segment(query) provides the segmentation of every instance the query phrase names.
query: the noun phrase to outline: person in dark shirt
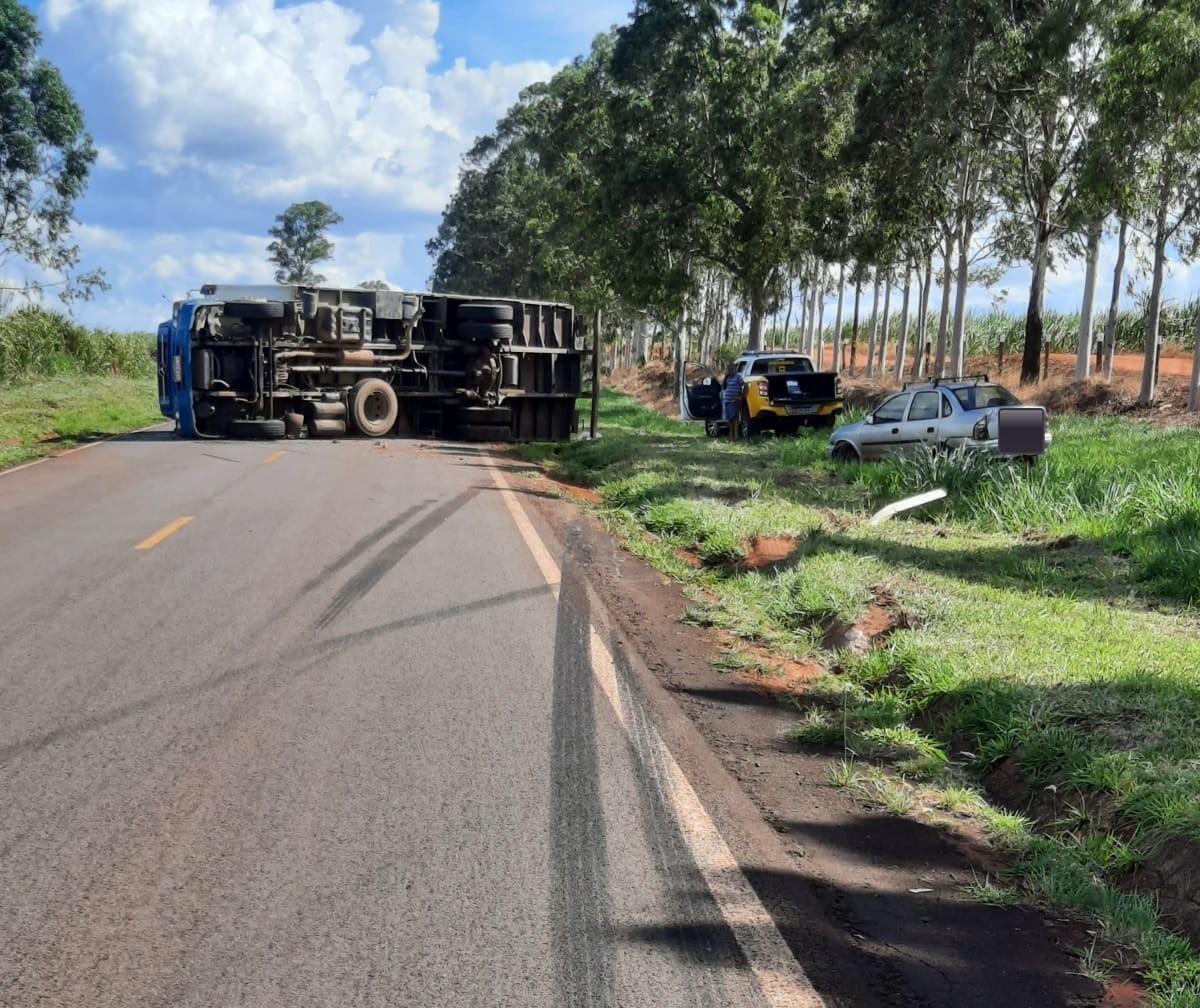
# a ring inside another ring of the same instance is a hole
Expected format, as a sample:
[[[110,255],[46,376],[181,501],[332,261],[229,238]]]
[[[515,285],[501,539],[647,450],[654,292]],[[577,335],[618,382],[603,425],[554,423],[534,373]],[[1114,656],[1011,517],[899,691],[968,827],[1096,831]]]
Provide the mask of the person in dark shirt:
[[[743,377],[737,369],[732,367],[723,384],[722,397],[724,417],[728,423],[730,440],[736,440],[740,434],[741,410],[744,381]]]

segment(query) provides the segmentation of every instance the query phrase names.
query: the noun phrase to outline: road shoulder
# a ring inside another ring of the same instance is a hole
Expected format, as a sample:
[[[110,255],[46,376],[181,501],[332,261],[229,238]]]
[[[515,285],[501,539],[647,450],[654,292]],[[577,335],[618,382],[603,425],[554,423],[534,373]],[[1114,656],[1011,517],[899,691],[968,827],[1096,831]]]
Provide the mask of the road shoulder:
[[[803,750],[782,740],[778,733],[795,718],[778,699],[712,665],[721,643],[709,632],[681,622],[687,603],[676,583],[617,546],[596,517],[563,496],[559,487],[543,477],[518,477],[522,500],[563,542],[568,532],[586,537],[590,583],[611,617],[618,652],[628,656],[628,669],[661,733],[729,841],[750,880],[803,966],[830,1005],[919,1004],[932,1006],[1037,1004],[1066,1006],[1135,1004],[1081,974],[1079,953],[1093,940],[1080,924],[1024,908],[983,904],[963,889],[995,876],[1001,864],[968,830],[946,831],[868,806],[828,783],[828,772],[841,755]],[[528,465],[505,463],[514,472],[528,473]]]

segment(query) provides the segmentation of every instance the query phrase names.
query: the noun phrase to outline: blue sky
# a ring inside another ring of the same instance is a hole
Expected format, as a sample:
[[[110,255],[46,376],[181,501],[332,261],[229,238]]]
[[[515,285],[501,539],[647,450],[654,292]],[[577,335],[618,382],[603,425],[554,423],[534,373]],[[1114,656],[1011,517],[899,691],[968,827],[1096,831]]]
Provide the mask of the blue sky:
[[[276,215],[296,200],[324,199],[346,218],[333,232],[336,258],[321,268],[331,282],[349,284],[380,278],[405,289],[425,290],[431,265],[424,248],[454,187],[462,155],[477,135],[488,132],[523,89],[589,48],[594,35],[627,18],[632,0],[595,0],[583,6],[536,0],[505,5],[476,0],[324,0],[318,3],[270,0],[44,0],[33,5],[43,36],[42,54],[56,64],[79,101],[100,154],[86,194],[76,207],[83,268],[102,267],[113,289],[74,309],[83,322],[122,329],[151,329],[169,313],[171,301],[209,281],[270,282],[273,271],[266,258],[267,231]],[[47,279],[9,262],[9,280]]]
[[[169,313],[171,301],[208,282],[270,282],[273,273],[265,251],[273,218],[295,200],[324,199],[346,218],[332,233],[337,255],[321,268],[331,283],[352,284],[375,278],[409,290],[425,290],[431,265],[424,248],[455,185],[462,154],[477,135],[488,133],[523,88],[588,50],[594,35],[626,20],[633,0],[594,0],[582,5],[550,0],[514,0],[507,4],[468,0],[42,0],[34,5],[44,37],[42,54],[58,66],[81,104],[101,156],[76,213],[83,268],[103,267],[113,289],[74,309],[82,322],[119,329],[151,329]],[[1066,262],[1049,282],[1047,306],[1076,310],[1083,266]],[[1028,269],[1016,269],[1001,281],[1007,311],[1024,312]],[[1186,269],[1175,270],[1167,295],[1186,298],[1194,287]],[[8,281],[48,279],[10,263],[5,266]],[[975,309],[986,310],[995,293],[975,289],[970,300]]]

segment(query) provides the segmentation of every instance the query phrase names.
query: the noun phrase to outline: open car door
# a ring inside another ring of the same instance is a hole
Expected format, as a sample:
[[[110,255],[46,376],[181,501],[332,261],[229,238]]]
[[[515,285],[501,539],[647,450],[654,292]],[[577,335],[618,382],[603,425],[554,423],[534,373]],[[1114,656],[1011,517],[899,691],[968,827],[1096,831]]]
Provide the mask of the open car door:
[[[684,380],[680,395],[681,418],[685,420],[720,420],[723,414],[722,401],[722,387],[719,379],[713,371],[705,366],[692,362],[684,362]]]

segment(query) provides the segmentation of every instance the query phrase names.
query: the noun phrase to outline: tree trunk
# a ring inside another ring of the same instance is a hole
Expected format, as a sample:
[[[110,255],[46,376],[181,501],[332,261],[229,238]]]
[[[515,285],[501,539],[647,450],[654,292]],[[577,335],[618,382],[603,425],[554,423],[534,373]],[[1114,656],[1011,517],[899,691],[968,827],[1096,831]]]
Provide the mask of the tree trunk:
[[[1079,382],[1090,377],[1092,355],[1094,307],[1102,226],[1098,221],[1088,229],[1088,238],[1083,299],[1081,307],[1075,376]]]
[[[873,295],[865,376],[870,379],[874,374],[874,361],[878,330],[879,308],[879,302],[881,283],[879,271],[877,267],[874,271]]]
[[[637,361],[639,367],[645,367],[648,361],[649,354],[647,325],[644,317],[639,317],[636,328],[637,338]]]
[[[969,283],[969,267],[970,245],[974,230],[967,226],[959,242],[953,333],[951,372],[955,375],[964,375],[967,369],[966,362],[967,351],[966,342],[966,300]]]
[[[815,350],[819,327],[819,318],[823,301],[822,278],[818,271],[811,294],[811,303],[809,313],[809,324],[806,333],[806,355],[811,358],[815,356]]]
[[[688,324],[688,303],[685,299],[674,335],[674,355],[675,397],[678,401],[683,393],[685,378],[685,370],[684,366]]]
[[[844,290],[844,280],[845,264],[841,262],[839,266],[838,285],[838,295],[835,324],[832,342],[833,362],[832,368],[836,373],[840,373],[841,367],[842,333]]]
[[[1192,368],[1190,380],[1188,410],[1190,412],[1200,412],[1200,307],[1198,305],[1193,333],[1194,339],[1194,344]]]
[[[860,276],[856,276],[854,306],[851,339],[851,374],[854,375],[854,356],[859,333],[860,317],[860,307],[862,282]]]
[[[926,256],[923,273],[920,303],[918,309],[917,330],[915,338],[914,357],[911,378],[914,381],[922,377],[923,370],[922,365],[924,350],[927,341],[929,309],[933,283],[933,254],[932,249]]]
[[[906,260],[902,300],[901,323],[896,354],[896,359],[893,371],[894,380],[898,382],[902,381],[908,345],[911,284],[911,264]]]
[[[1020,381],[1022,385],[1036,383],[1039,378],[1039,360],[1044,340],[1044,293],[1049,260],[1050,229],[1048,219],[1049,194],[1044,194],[1041,200],[1039,216],[1034,225],[1034,250],[1031,262],[1032,273],[1026,321]]]
[[[762,328],[765,300],[764,285],[760,284],[750,290],[750,309],[749,332],[747,350],[753,352],[763,350]]]
[[[1119,228],[1116,265],[1115,263],[1110,301],[1104,336],[1104,377],[1111,382],[1117,328],[1119,317],[1119,302],[1122,276],[1126,252],[1128,225],[1126,220],[1122,219]]]
[[[886,277],[882,320],[880,332],[877,374],[882,377],[888,374],[887,357],[890,329],[890,313],[893,288],[891,267],[889,267]]]
[[[815,363],[815,370],[823,370],[824,344],[824,313],[825,309],[824,298],[825,294],[824,287],[824,266],[819,270],[820,280],[818,291],[816,309],[816,319],[813,348]]]
[[[946,373],[946,357],[950,306],[951,288],[954,273],[953,264],[955,237],[951,232],[945,235],[942,253],[943,257],[942,297],[937,338],[934,370],[937,377],[944,377]]]
[[[789,278],[788,297],[788,305],[783,332],[783,347],[787,348],[789,341],[789,335],[791,319],[793,314],[795,297],[795,282],[794,278]]]
[[[1160,204],[1156,217],[1152,279],[1146,316],[1143,372],[1138,401],[1140,406],[1150,406],[1154,401],[1156,388],[1162,294],[1165,270],[1165,248],[1167,243],[1166,222],[1168,207],[1165,201]]]

